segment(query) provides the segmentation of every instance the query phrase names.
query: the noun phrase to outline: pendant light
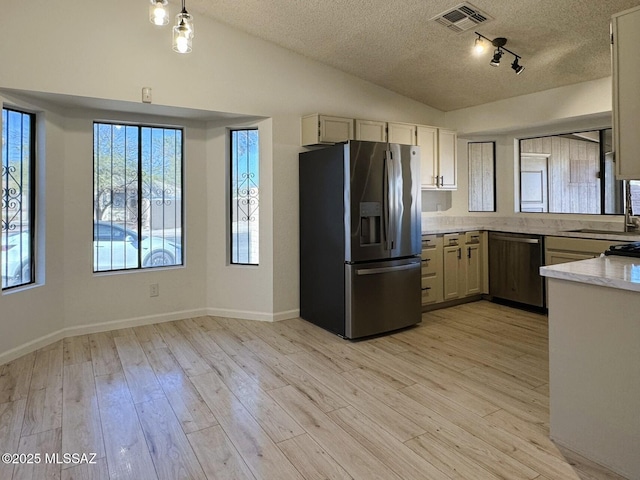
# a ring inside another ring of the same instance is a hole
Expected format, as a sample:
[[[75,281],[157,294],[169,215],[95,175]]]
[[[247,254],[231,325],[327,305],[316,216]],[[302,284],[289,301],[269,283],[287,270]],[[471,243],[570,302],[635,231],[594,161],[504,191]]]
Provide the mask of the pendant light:
[[[192,41],[194,34],[193,18],[187,11],[185,5],[185,0],[182,0],[182,10],[176,17],[176,24],[173,28],[173,50],[182,54],[192,52]]]
[[[169,24],[169,16],[166,7],[169,0],[150,0],[149,13],[149,19],[152,24],[159,26],[163,26]]]

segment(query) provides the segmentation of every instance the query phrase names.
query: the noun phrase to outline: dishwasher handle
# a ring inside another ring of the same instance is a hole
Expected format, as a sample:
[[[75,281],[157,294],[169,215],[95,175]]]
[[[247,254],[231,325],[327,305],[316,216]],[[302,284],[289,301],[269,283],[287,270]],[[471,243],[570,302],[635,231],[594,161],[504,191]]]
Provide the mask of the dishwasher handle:
[[[510,236],[493,234],[489,239],[496,240],[500,240],[504,241],[521,243],[534,244],[539,244],[541,239],[537,238],[515,237]]]

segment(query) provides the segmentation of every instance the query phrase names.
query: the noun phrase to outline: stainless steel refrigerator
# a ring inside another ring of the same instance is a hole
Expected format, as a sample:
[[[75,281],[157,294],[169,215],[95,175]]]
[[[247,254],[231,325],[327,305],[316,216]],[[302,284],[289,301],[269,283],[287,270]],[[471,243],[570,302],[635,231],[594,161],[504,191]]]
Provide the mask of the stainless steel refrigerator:
[[[299,157],[300,271],[300,312],[302,318],[346,338],[353,339],[382,333],[417,324],[421,319],[421,196],[419,167],[420,163],[419,147],[375,142],[351,141],[326,148],[301,153]]]

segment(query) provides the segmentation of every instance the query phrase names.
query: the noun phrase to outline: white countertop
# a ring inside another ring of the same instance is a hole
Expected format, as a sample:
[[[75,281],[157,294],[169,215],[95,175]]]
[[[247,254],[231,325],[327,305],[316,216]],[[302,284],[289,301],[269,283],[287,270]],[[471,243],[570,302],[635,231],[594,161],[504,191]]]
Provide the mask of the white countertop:
[[[461,233],[476,230],[480,230],[553,236],[619,241],[627,243],[640,241],[640,232],[626,233],[622,231],[623,227],[621,223],[584,222],[553,220],[546,221],[538,219],[508,218],[473,218],[456,217],[452,218],[435,218],[423,219],[422,226],[422,235],[434,234]],[[574,231],[582,228],[601,230],[597,232],[580,232]]]
[[[600,286],[640,292],[640,258],[615,256],[600,256],[602,257],[573,262],[541,267],[539,272],[542,276]]]

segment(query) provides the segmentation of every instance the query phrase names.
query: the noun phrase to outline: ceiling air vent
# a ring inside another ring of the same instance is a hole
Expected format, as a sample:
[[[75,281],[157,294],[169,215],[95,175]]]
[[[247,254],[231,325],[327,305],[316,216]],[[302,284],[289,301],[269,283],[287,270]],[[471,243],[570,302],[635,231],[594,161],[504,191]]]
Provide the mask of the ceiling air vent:
[[[438,15],[431,19],[444,26],[455,33],[460,33],[474,28],[478,25],[493,19],[493,18],[469,3],[463,3],[445,12]]]

